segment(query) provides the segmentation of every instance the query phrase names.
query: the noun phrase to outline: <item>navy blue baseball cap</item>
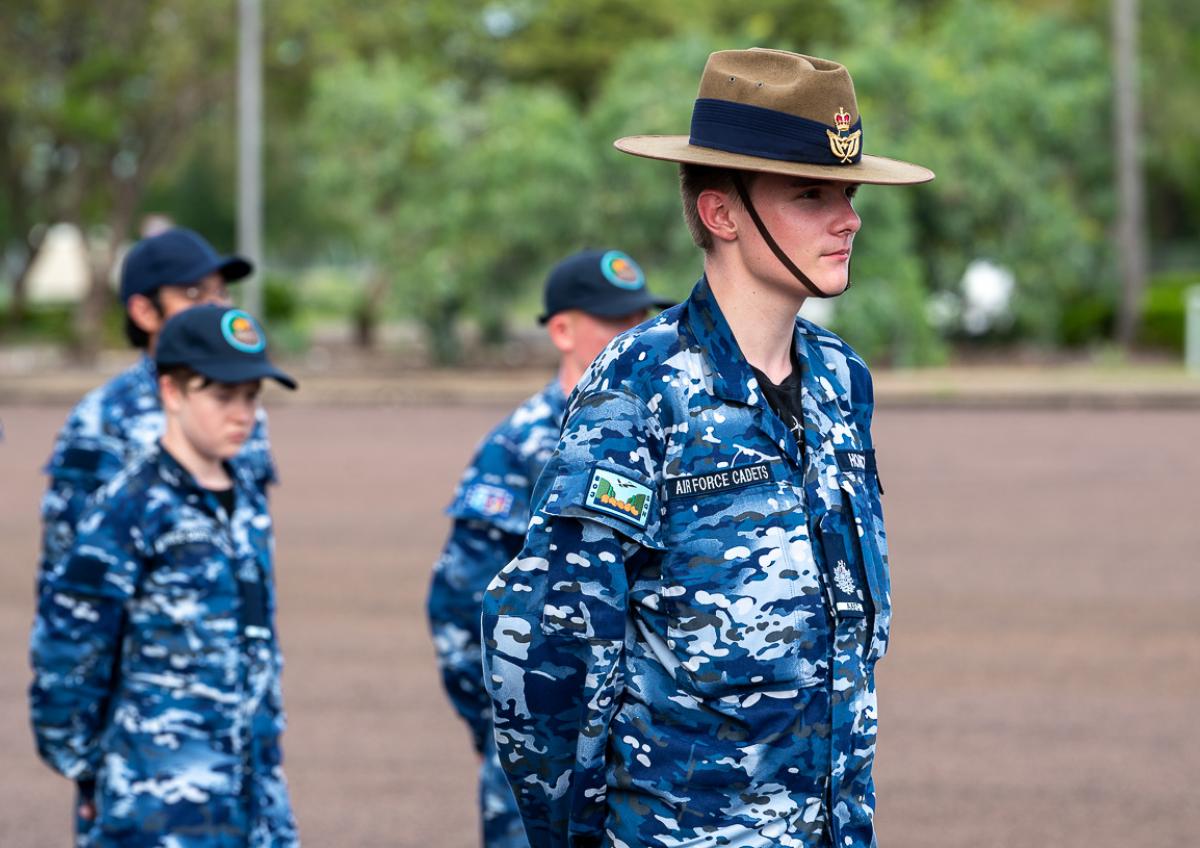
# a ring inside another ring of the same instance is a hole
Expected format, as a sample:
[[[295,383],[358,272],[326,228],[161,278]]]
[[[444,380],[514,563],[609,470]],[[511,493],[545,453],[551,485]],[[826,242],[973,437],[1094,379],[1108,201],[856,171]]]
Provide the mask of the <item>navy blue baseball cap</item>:
[[[222,256],[199,234],[187,228],[173,228],[137,242],[129,251],[122,266],[120,285],[120,298],[125,304],[133,294],[148,295],[163,286],[187,286],[212,273],[218,273],[228,282],[238,281],[252,273],[253,265],[241,256]]]
[[[564,259],[553,268],[546,281],[544,293],[544,313],[538,319],[543,325],[554,315],[567,309],[577,309],[598,318],[614,318],[653,308],[665,308],[674,305],[673,301],[655,296],[647,289],[644,271],[630,256],[620,250],[585,250]]]
[[[298,386],[294,379],[274,366],[266,356],[266,336],[252,316],[240,309],[211,304],[203,304],[179,312],[166,321],[157,340],[155,363],[159,370],[182,365],[218,383],[232,384],[267,378],[274,379],[290,390]]]

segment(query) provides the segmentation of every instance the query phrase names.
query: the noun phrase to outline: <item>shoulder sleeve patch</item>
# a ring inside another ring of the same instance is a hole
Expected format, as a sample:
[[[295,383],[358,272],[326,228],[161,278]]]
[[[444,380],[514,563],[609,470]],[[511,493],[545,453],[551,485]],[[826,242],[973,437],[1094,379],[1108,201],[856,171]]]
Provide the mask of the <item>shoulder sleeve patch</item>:
[[[468,510],[485,517],[505,517],[510,513],[514,501],[512,493],[502,488],[488,484],[476,483],[468,488],[463,497],[464,507]]]
[[[616,516],[641,529],[646,529],[651,513],[653,494],[651,489],[635,481],[607,469],[597,467],[593,470],[589,483],[584,503],[586,508]]]

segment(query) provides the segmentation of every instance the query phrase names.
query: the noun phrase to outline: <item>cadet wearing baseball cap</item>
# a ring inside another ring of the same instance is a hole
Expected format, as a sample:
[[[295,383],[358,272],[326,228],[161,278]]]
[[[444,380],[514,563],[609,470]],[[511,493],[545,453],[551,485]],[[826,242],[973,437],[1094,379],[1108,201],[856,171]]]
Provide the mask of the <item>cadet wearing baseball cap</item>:
[[[618,334],[644,321],[650,309],[671,306],[671,302],[649,292],[642,268],[625,252],[610,250],[584,250],[561,261],[548,275],[544,288],[544,312],[539,318],[559,353],[559,374],[542,390],[528,399],[485,437],[461,479],[454,500],[447,511],[453,520],[452,531],[435,566],[428,602],[428,612],[444,684],[453,705],[470,728],[475,748],[482,758],[480,779],[483,843],[488,848],[517,848],[527,845],[519,814],[496,754],[491,725],[491,706],[482,680],[479,624],[483,588],[520,548],[529,519],[532,489],[558,438],[566,398],[594,357]]]
[[[165,321],[199,304],[231,305],[227,286],[244,278],[253,271],[251,263],[242,257],[222,255],[195,231],[177,227],[139,241],[128,252],[121,267],[120,296],[125,308],[125,333],[131,345],[143,352],[136,363],[87,395],[72,411],[58,435],[44,471],[49,478],[41,509],[43,532],[37,582],[39,595],[51,590],[72,544],[80,515],[88,498],[123,468],[153,446],[165,431],[153,354]],[[266,414],[259,409],[252,432],[234,461],[245,468],[264,490],[278,479],[269,446]]]
[[[754,49],[713,52],[703,70],[688,135],[629,137],[614,142],[625,153],[677,163],[686,222],[703,256],[704,273],[686,301],[622,336],[599,356],[573,393],[556,449],[537,483],[524,547],[488,586],[483,603],[484,678],[493,702],[495,739],[533,846],[762,846],[865,848],[875,845],[873,764],[877,726],[875,667],[887,650],[890,628],[889,562],[872,437],[873,391],[868,367],[843,339],[796,315],[807,297],[836,297],[848,289],[854,236],[862,225],[852,201],[860,184],[914,184],[934,178],[922,166],[870,155],[849,71],[837,62],[783,51]]]
[[[41,594],[31,646],[34,679],[30,690],[32,719],[40,755],[53,768],[78,784],[88,846],[239,844],[259,848],[285,848],[299,844],[283,772],[279,740],[284,724],[280,691],[281,660],[275,629],[274,547],[266,497],[247,467],[229,463],[253,429],[261,380],[271,378],[292,389],[296,382],[268,360],[263,330],[245,311],[203,304],[169,318],[162,329],[155,355],[166,428],[160,441],[106,484],[83,512],[74,541],[52,591]]]

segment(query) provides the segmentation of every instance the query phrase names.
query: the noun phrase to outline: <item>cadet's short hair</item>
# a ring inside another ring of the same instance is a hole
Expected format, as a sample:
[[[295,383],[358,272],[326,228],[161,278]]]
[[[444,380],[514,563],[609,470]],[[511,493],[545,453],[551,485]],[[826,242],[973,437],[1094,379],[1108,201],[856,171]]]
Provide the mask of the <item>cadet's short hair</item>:
[[[202,375],[185,365],[172,365],[157,369],[158,376],[168,378],[177,386],[181,393],[186,393],[191,382],[196,378],[200,378],[202,383],[196,388],[201,389],[213,384],[213,380]]]
[[[699,195],[705,190],[717,190],[727,193],[733,202],[742,205],[734,184],[734,171],[731,169],[684,163],[679,165],[679,178],[684,217],[690,233],[695,244],[707,253],[713,246],[712,235],[699,216],[697,205]],[[740,172],[748,192],[752,186],[757,175],[755,172]]]
[[[136,324],[130,317],[127,308],[124,317],[124,334],[132,347],[143,350],[149,349],[149,335]],[[160,294],[161,289],[157,289],[144,295],[152,303],[159,315],[163,315]]]

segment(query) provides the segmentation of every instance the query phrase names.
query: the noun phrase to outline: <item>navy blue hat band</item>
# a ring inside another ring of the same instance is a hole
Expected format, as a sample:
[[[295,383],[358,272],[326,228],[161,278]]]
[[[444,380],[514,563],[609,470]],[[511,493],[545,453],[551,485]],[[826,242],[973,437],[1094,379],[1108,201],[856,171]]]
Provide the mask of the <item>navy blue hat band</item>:
[[[822,123],[770,109],[728,101],[702,98],[695,101],[689,141],[692,145],[733,153],[785,161],[824,165],[841,165],[858,163],[862,156],[861,118],[844,131],[837,131]],[[853,154],[841,157],[834,152],[831,137],[857,142],[844,147]]]

